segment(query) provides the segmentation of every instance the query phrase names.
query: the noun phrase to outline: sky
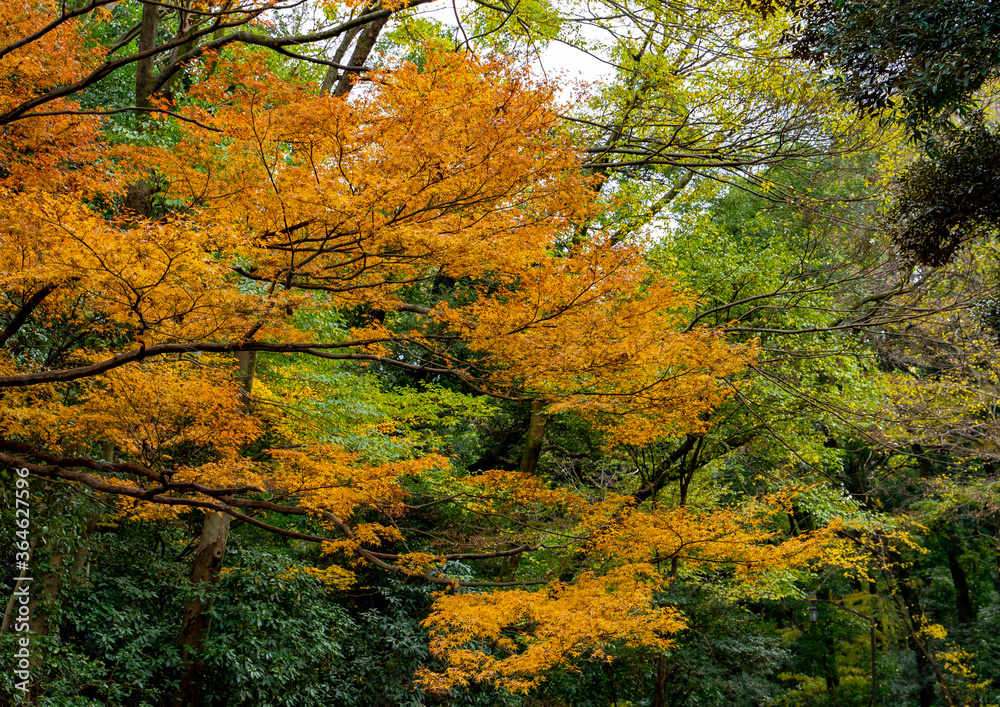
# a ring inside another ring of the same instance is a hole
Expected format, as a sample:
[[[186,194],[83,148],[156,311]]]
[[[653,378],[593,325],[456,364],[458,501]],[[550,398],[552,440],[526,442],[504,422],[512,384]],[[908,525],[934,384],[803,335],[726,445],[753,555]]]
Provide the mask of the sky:
[[[541,53],[536,63],[536,69],[539,74],[551,80],[556,80],[561,84],[570,84],[576,81],[592,82],[611,79],[611,72],[609,66],[601,60],[563,42],[552,41]],[[434,19],[448,26],[453,27],[457,26],[456,15],[463,16],[472,3],[464,0],[453,0],[453,2],[434,3],[419,14]],[[600,40],[593,28],[582,28],[587,40]]]

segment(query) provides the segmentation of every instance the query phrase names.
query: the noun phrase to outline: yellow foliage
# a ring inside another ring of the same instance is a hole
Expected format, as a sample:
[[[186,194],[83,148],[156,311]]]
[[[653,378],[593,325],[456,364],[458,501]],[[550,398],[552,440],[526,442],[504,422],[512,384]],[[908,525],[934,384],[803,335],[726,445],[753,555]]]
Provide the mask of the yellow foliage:
[[[628,498],[611,499],[591,507],[592,511],[583,519],[583,525],[591,529],[590,548],[600,556],[616,562],[643,562],[677,559],[690,568],[731,567],[737,576],[748,582],[762,575],[808,566],[811,562],[828,558],[832,547],[839,546],[831,528],[782,539],[776,530],[770,529],[772,516],[786,508],[787,496],[771,496],[740,506],[699,513],[683,508],[648,510],[634,507]]]
[[[594,660],[608,660],[612,644],[663,650],[672,645],[669,637],[684,628],[684,620],[675,609],[655,606],[653,595],[663,582],[652,566],[639,564],[620,567],[602,576],[585,575],[572,585],[553,583],[538,591],[511,590],[484,594],[463,593],[438,597],[425,624],[431,635],[430,651],[448,666],[439,674],[423,668],[417,679],[422,689],[445,690],[475,682],[489,683],[508,690],[526,692],[539,683],[545,673],[558,666],[567,666],[584,657]]]
[[[405,477],[419,476],[428,470],[447,464],[447,459],[437,455],[430,455],[412,460],[403,460],[372,466],[364,464],[357,454],[333,445],[318,445],[306,451],[279,449],[270,450],[271,455],[278,463],[270,474],[269,485],[276,490],[296,497],[299,505],[317,512],[328,511],[347,521],[358,508],[374,509],[391,516],[397,516],[402,512],[407,492],[402,482]]]
[[[325,568],[308,567],[304,568],[305,572],[314,577],[324,584],[330,591],[339,592],[345,591],[353,587],[357,580],[356,575],[352,572],[336,565],[331,565]]]

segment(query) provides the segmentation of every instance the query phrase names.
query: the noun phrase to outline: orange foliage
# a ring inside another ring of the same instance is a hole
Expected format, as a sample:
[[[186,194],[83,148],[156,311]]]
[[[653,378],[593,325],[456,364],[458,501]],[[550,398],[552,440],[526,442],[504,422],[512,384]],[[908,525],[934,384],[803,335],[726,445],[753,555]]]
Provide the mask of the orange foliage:
[[[4,437],[36,443],[36,459],[57,452],[86,457],[97,440],[112,442],[135,480],[44,471],[135,499],[139,515],[150,515],[147,503],[206,505],[238,513],[279,510],[318,517],[334,538],[324,549],[352,552],[392,570],[439,580],[445,557],[430,553],[374,554],[365,549],[402,538],[397,529],[363,520],[396,518],[405,512],[408,480],[448,467],[449,459],[434,455],[375,464],[338,445],[289,438],[286,447],[249,452],[276,418],[249,408],[228,361],[211,355],[249,347],[401,365],[390,345],[405,344],[438,372],[449,372],[490,392],[545,400],[551,413],[572,409],[607,432],[608,445],[641,443],[703,429],[706,414],[727,396],[720,379],[738,370],[754,353],[708,330],[677,331],[691,297],[646,265],[642,244],[615,242],[594,231],[585,243],[578,231],[598,210],[593,181],[580,169],[581,155],[557,133],[552,89],[501,62],[456,53],[374,74],[348,98],[315,95],[311,88],[280,79],[251,51],[204,57],[175,145],[128,152],[101,144],[97,124],[78,116],[33,117],[12,122],[0,154],[8,171],[0,183],[0,284],[13,306],[41,297],[26,313],[37,328],[53,330],[68,323],[78,347],[66,346],[67,382],[52,383],[45,363],[25,354],[0,358],[5,407],[0,416]],[[572,491],[549,489],[536,478],[502,471],[461,480],[471,513],[486,514],[528,508],[552,516],[589,563],[575,584],[552,583],[543,590],[442,596],[429,620],[433,651],[449,664],[444,673],[421,678],[433,690],[480,680],[525,691],[543,671],[581,658],[606,659],[612,643],[663,650],[684,619],[653,600],[664,580],[653,563],[668,557],[696,564],[729,562],[748,574],[765,567],[799,567],[822,551],[820,536],[779,543],[764,527],[766,513],[702,515],[641,510],[616,497],[596,503]],[[7,109],[80,75],[95,59],[70,24],[11,54],[0,68],[0,100]],[[293,325],[297,306],[406,313],[318,343]],[[122,188],[140,174],[163,180],[165,197],[185,205],[159,219],[122,209]],[[0,43],[32,32],[55,5],[38,4],[0,18]],[[326,569],[313,574],[333,587],[351,580],[347,571]],[[165,343],[182,359],[141,359]],[[86,458],[76,465],[105,473],[109,467]],[[431,284],[440,278],[455,283],[443,296]],[[67,98],[46,110],[76,108]]]
[[[589,193],[574,150],[548,135],[556,118],[549,106],[551,93],[499,64],[456,55],[434,58],[420,71],[410,64],[380,75],[353,100],[316,96],[310,89],[279,82],[253,55],[234,63],[217,62],[212,76],[198,87],[203,100],[223,103],[215,112],[192,111],[190,115],[222,132],[212,134],[190,124],[182,126],[186,138],[161,156],[175,196],[206,204],[195,216],[222,233],[228,230],[229,244],[241,248],[254,279],[286,286],[321,287],[344,303],[392,304],[403,288],[436,273],[462,278],[499,274],[543,260],[554,239],[590,210]]]
[[[674,609],[653,606],[653,595],[663,581],[648,564],[620,567],[599,578],[585,573],[575,584],[554,583],[536,592],[518,590],[444,596],[437,599],[434,613],[423,623],[431,632],[431,653],[445,660],[448,667],[439,674],[423,668],[418,679],[423,689],[439,691],[484,681],[508,690],[526,692],[539,683],[546,673],[559,666],[570,666],[581,658],[600,660],[609,658],[604,649],[609,643],[663,650],[672,645],[668,637],[685,628],[683,617]]]
[[[552,411],[575,408],[609,429],[612,443],[639,443],[700,428],[699,419],[728,395],[717,379],[741,369],[753,351],[734,347],[707,330],[675,331],[691,298],[647,267],[641,247],[595,237],[583,244],[572,241],[573,229],[597,207],[589,180],[581,174],[575,149],[552,136],[551,91],[498,62],[434,55],[420,72],[410,64],[378,75],[356,101],[316,96],[304,88],[278,83],[252,55],[229,64],[213,61],[214,75],[198,89],[205,100],[227,102],[213,113],[198,110],[191,115],[222,132],[225,149],[218,149],[218,137],[188,124],[185,141],[162,156],[176,196],[206,204],[190,215],[244,260],[240,271],[270,287],[321,289],[333,296],[332,302],[420,312],[475,351],[464,370],[501,390],[528,390],[553,402]],[[421,294],[422,285],[441,275],[459,280],[452,299],[415,310],[400,298]],[[432,354],[442,347],[420,327],[403,335]],[[375,339],[393,338],[384,328],[363,332]]]
[[[85,204],[69,197],[32,191],[9,195],[0,212],[3,246],[0,252],[0,284],[8,291],[32,292],[42,285],[57,286],[45,303],[45,311],[58,318],[73,310],[89,316],[88,328],[96,335],[126,327],[134,332],[132,343],[235,339],[278,306],[290,306],[299,300],[293,296],[263,299],[256,294],[239,291],[238,278],[227,265],[208,255],[217,245],[202,231],[182,221],[137,224],[112,221]],[[265,327],[262,334],[295,339],[294,332],[279,321],[274,327]]]
[[[313,446],[307,453],[294,450],[271,450],[270,454],[276,462],[276,469],[271,473],[270,487],[284,495],[295,496],[299,506],[316,511],[328,511],[347,521],[358,508],[374,509],[390,516],[398,516],[402,511],[407,497],[403,481],[407,476],[419,476],[428,470],[447,464],[447,459],[436,455],[377,465],[365,465],[358,454],[331,445]]]
[[[469,510],[480,513],[501,513],[506,503],[515,502],[522,517],[532,515],[531,504],[550,509],[556,501],[565,513],[561,524],[537,531],[536,537],[556,539],[560,546],[570,541],[569,549],[581,575],[572,585],[554,581],[535,591],[499,589],[490,594],[460,593],[438,597],[425,624],[432,634],[431,651],[447,665],[440,673],[424,669],[419,680],[426,690],[445,690],[481,681],[514,691],[528,691],[556,666],[571,668],[580,658],[609,659],[617,648],[634,646],[663,651],[671,646],[668,636],[684,628],[684,617],[676,610],[659,605],[654,593],[670,580],[663,573],[676,562],[681,571],[724,577],[729,591],[753,597],[785,593],[788,573],[832,560],[839,555],[842,543],[835,535],[836,523],[822,530],[786,539],[774,528],[774,516],[787,510],[789,496],[764,497],[744,506],[697,513],[684,508],[656,509],[637,507],[631,497],[613,496],[593,503],[568,491],[548,492],[526,482],[527,491],[514,491],[514,475],[492,473]]]
[[[6,124],[0,146],[0,162],[3,166],[0,188],[4,197],[19,190],[44,188],[51,191],[88,191],[107,185],[105,169],[99,162],[102,152],[97,141],[99,126],[89,119],[71,115],[48,115],[43,117],[22,119]],[[38,39],[10,52],[0,60],[0,115],[50,90],[73,83],[100,63],[103,57],[99,47],[87,48],[74,23],[66,23]],[[50,0],[35,2],[3,2],[0,6],[0,47],[6,47],[40,30],[61,12],[59,4]],[[71,99],[63,98],[47,104],[40,112],[52,113],[77,109],[77,104]]]
[[[730,390],[718,380],[741,369],[753,354],[752,348],[728,345],[717,333],[702,329],[686,332],[676,331],[691,300],[670,281],[655,278],[637,246],[597,240],[575,248],[571,253],[534,262],[509,278],[509,289],[461,308],[440,306],[438,318],[449,323],[481,355],[480,364],[494,366],[493,380],[530,390],[552,402],[547,411],[575,410],[608,432],[609,444],[644,444],[661,438],[704,429],[700,419],[725,399]]]
[[[206,448],[213,450],[215,459],[236,463],[241,449],[255,440],[263,431],[260,422],[247,412],[238,385],[225,368],[221,370],[206,367],[206,361],[157,362],[145,362],[111,371],[100,378],[91,380],[81,400],[66,412],[73,412],[73,433],[81,442],[97,438],[113,442],[119,451],[150,466],[166,466],[185,465],[185,459],[175,457],[185,448],[199,447],[202,457]]]
[[[741,368],[753,351],[729,345],[707,329],[677,333],[678,315],[691,301],[672,283],[652,273],[639,246],[594,239],[575,244],[572,233],[597,207],[574,148],[555,136],[551,91],[499,62],[435,55],[421,71],[408,64],[376,76],[354,100],[314,95],[304,87],[278,80],[255,54],[241,54],[233,60],[209,59],[213,71],[194,90],[197,99],[214,107],[187,109],[197,123],[182,123],[180,144],[144,151],[145,165],[169,183],[168,196],[191,204],[182,213],[153,222],[128,214],[117,220],[91,207],[84,191],[58,194],[35,187],[10,194],[0,211],[0,285],[26,297],[42,288],[52,289],[37,316],[59,318],[76,309],[88,312],[82,327],[93,335],[126,330],[129,346],[169,343],[241,342],[250,330],[257,341],[304,342],[287,317],[297,307],[360,305],[414,314],[419,325],[406,332],[379,326],[355,330],[356,354],[384,356],[386,341],[405,341],[426,351],[428,359],[492,389],[543,396],[553,412],[573,408],[609,430],[609,442],[637,444],[702,428],[704,414],[724,399],[729,389],[717,380]],[[459,283],[447,300],[413,305],[403,297],[427,298],[431,280],[451,276]],[[473,351],[469,360],[455,362],[447,351],[458,338]],[[122,183],[108,162],[109,189]],[[321,302],[309,294],[318,289],[327,295]],[[246,286],[247,279],[261,283],[262,291]]]

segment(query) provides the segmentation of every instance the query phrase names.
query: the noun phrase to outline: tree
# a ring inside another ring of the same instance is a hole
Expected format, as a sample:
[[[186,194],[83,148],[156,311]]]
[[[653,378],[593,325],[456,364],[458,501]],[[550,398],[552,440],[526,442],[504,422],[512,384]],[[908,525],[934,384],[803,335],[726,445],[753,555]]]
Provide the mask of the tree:
[[[765,17],[784,11],[794,23],[784,37],[793,55],[831,70],[827,83],[862,113],[876,116],[883,124],[901,123],[926,154],[898,173],[896,201],[888,215],[887,227],[895,232],[898,245],[917,262],[936,267],[948,261],[963,244],[996,228],[995,178],[996,126],[990,116],[989,92],[1000,60],[1000,17],[992,3],[928,0],[898,3],[805,1],[777,2],[748,2]]]
[[[1000,61],[997,11],[990,3],[957,1],[915,0],[902,3],[864,2],[838,3],[812,0],[805,2],[749,2],[765,16],[782,9],[790,13],[795,23],[786,36],[796,56],[832,67],[837,72],[831,80],[840,94],[863,110],[877,112],[894,106],[914,129],[923,130],[935,123],[947,121],[955,111],[968,112],[977,91],[993,77]]]
[[[996,168],[1000,139],[994,126],[978,120],[978,124],[943,138],[932,159],[922,159],[907,167],[899,177],[895,200],[888,215],[888,219],[902,248],[918,262],[935,267],[943,265],[952,259],[959,250],[975,239],[987,241],[1000,223],[1000,206],[995,199],[998,178]]]

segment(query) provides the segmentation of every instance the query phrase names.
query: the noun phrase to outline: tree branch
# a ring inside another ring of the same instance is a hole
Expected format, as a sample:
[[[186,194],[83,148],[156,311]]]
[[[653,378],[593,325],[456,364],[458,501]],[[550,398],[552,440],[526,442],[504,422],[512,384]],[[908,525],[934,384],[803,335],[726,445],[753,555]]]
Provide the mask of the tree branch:
[[[27,299],[23,303],[12,319],[0,334],[0,349],[4,346],[8,340],[20,330],[35,309],[40,305],[42,301],[58,287],[58,285],[47,285]]]

